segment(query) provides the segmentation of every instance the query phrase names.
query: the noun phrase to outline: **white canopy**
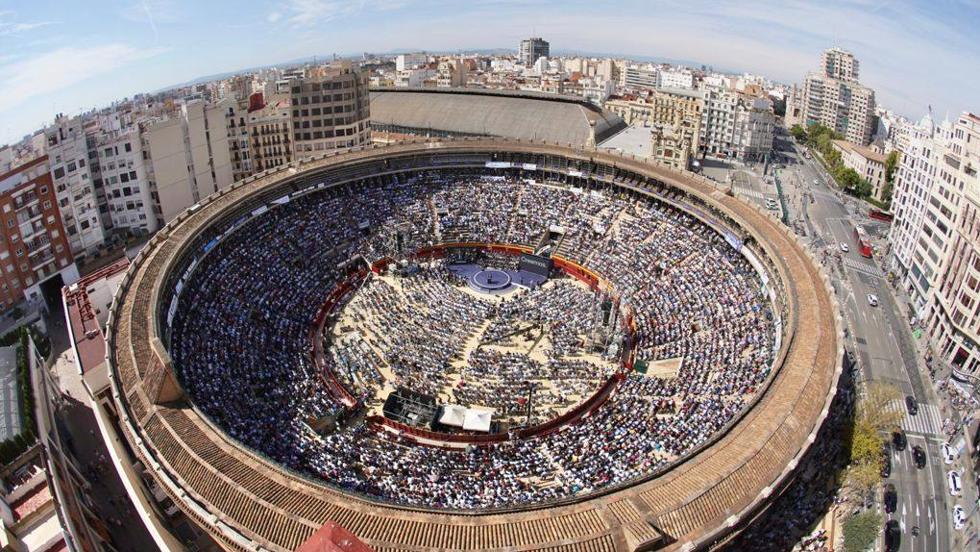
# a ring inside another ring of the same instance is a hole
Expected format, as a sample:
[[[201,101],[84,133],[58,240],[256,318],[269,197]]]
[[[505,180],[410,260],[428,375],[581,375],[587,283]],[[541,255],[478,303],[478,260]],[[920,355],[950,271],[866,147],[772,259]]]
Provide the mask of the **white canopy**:
[[[444,425],[458,427],[463,427],[467,409],[463,406],[452,404],[447,404],[443,406],[443,410],[439,420],[440,423]]]
[[[491,420],[494,410],[485,410],[467,409],[462,426],[464,430],[473,431],[490,432]]]

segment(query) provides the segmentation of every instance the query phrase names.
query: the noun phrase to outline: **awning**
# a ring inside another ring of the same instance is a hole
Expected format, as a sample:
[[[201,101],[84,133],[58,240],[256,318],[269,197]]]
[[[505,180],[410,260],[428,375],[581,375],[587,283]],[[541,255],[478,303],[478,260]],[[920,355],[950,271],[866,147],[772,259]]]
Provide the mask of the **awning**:
[[[473,431],[490,432],[491,420],[494,410],[483,410],[467,409],[463,423],[463,429],[469,431]]]
[[[463,427],[467,409],[463,406],[452,404],[447,404],[443,406],[442,413],[438,422],[444,425],[458,427]]]

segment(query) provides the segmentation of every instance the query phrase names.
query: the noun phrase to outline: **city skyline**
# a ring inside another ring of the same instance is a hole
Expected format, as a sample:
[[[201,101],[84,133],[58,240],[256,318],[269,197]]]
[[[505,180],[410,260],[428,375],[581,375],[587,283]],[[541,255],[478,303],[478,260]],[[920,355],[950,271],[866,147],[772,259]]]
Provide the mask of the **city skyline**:
[[[0,83],[7,100],[0,109],[0,143],[11,143],[50,122],[56,112],[73,114],[139,93],[161,89],[200,77],[319,55],[423,49],[434,51],[462,51],[495,48],[515,49],[519,40],[534,33],[550,41],[555,51],[615,52],[624,57],[656,57],[679,59],[763,75],[785,84],[800,83],[825,47],[837,45],[853,51],[862,61],[863,81],[878,91],[881,105],[917,120],[931,105],[939,118],[971,109],[969,92],[978,86],[977,60],[980,47],[970,39],[968,25],[980,15],[980,5],[972,1],[878,3],[861,1],[770,5],[763,1],[752,11],[734,3],[654,4],[623,2],[611,7],[585,4],[499,0],[461,7],[441,1],[382,0],[347,3],[315,0],[295,0],[269,5],[236,6],[221,2],[195,6],[180,2],[115,2],[109,13],[90,13],[69,4],[42,1],[28,6],[0,3]]]

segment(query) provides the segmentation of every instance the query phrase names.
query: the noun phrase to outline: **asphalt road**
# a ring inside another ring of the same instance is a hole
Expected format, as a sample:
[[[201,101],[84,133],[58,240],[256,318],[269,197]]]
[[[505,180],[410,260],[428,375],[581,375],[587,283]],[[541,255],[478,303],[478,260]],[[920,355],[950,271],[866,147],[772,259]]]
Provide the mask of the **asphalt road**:
[[[828,183],[828,178],[818,161],[805,159],[795,151],[782,151],[788,165],[779,172],[788,201],[791,223],[802,219],[818,257],[822,258],[836,290],[850,334],[846,346],[855,353],[860,369],[858,381],[872,380],[893,383],[906,394],[914,396],[921,407],[917,416],[908,416],[904,403],[894,405],[905,414],[903,424],[909,444],[904,451],[892,451],[892,472],[886,481],[894,484],[898,494],[898,508],[887,518],[898,520],[903,531],[901,551],[941,552],[964,549],[964,532],[953,530],[951,510],[954,504],[948,490],[946,475],[947,467],[940,456],[940,448],[944,440],[938,402],[929,382],[925,379],[905,316],[877,264],[859,255],[854,235],[854,224],[875,225],[867,216],[867,209],[850,198],[843,199]],[[922,470],[915,467],[912,457],[913,445],[921,446],[927,454],[927,464]],[[969,512],[973,500],[972,485],[964,481],[964,496],[957,499]],[[879,300],[878,307],[870,307],[867,294],[875,294]],[[790,139],[785,136],[777,140],[783,148],[792,148]],[[849,252],[841,252],[840,243],[848,244]],[[920,528],[918,537],[911,534],[912,526]]]

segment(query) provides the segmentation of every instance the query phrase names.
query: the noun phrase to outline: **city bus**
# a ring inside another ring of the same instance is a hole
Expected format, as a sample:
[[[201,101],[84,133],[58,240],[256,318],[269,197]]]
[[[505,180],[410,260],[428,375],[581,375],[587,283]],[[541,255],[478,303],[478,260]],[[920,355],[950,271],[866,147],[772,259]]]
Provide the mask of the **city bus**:
[[[879,220],[885,222],[891,222],[893,219],[893,215],[891,212],[875,208],[870,208],[869,211],[868,216],[873,219]]]
[[[872,245],[869,237],[863,227],[859,226],[855,226],[855,230],[854,233],[858,248],[859,253],[863,256],[868,258],[872,258]]]

